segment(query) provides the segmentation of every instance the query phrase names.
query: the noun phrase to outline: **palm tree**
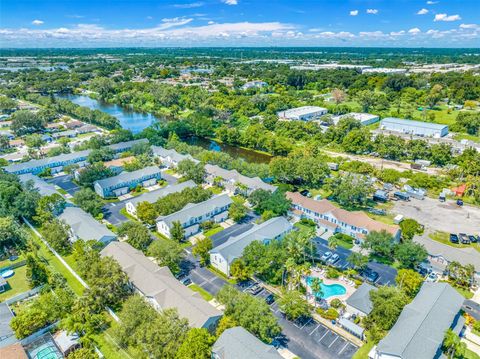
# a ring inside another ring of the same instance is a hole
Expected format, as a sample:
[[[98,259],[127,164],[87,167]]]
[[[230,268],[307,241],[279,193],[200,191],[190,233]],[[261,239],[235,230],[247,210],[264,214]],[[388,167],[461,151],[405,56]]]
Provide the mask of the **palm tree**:
[[[334,235],[335,236],[331,236],[328,240],[328,247],[333,250],[335,250],[339,244],[339,238]]]
[[[314,300],[315,307],[316,307],[317,301],[317,297],[320,297],[320,299],[323,295],[322,286],[321,288],[322,280],[317,277],[313,277],[311,282],[310,284],[310,288],[311,288]]]
[[[454,332],[450,329],[448,329],[445,334],[443,345],[443,346],[446,351],[446,353],[449,358],[453,358],[456,356],[462,357],[465,353],[466,349],[466,344],[462,342],[461,341],[459,336]]]
[[[360,253],[356,252],[352,252],[347,259],[347,261],[351,263],[354,267],[354,268],[363,269],[368,263],[368,257]]]

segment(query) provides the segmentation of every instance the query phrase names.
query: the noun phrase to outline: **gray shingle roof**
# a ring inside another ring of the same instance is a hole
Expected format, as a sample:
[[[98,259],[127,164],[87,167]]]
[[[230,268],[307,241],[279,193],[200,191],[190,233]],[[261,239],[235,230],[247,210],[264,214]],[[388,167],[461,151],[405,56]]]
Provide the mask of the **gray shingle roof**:
[[[447,283],[424,283],[420,291],[411,303],[404,308],[399,318],[386,337],[380,341],[377,347],[377,352],[382,354],[396,356],[403,359],[430,359],[435,358],[443,341],[446,330],[455,325],[454,322],[462,306],[464,299],[458,292]]]
[[[252,359],[280,359],[282,358],[275,348],[262,342],[241,326],[230,328],[224,331],[213,345],[212,352],[217,355],[219,359],[243,359],[247,358]]]
[[[10,322],[13,317],[13,315],[10,311],[6,303],[0,303],[0,348],[7,346],[16,342],[17,340],[15,337],[14,333],[10,326]]]
[[[157,222],[162,221],[171,226],[172,222],[178,221],[181,223],[186,223],[192,218],[201,216],[218,208],[226,206],[232,203],[231,198],[226,194],[213,197],[206,201],[195,204],[189,203],[181,210],[166,216],[161,216],[157,218]]]
[[[370,291],[377,290],[377,288],[365,282],[346,300],[347,304],[356,309],[368,315],[372,311],[373,307],[372,303],[370,299]]]
[[[208,174],[215,177],[220,177],[225,180],[237,182],[245,185],[249,188],[254,190],[257,189],[262,189],[270,191],[276,191],[276,187],[272,185],[268,184],[264,182],[258,177],[248,177],[241,174],[235,170],[228,170],[215,165],[206,164],[205,169]]]
[[[203,327],[210,319],[220,317],[222,313],[207,302],[196,292],[194,292],[174,278],[168,267],[160,267],[147,258],[142,252],[137,250],[125,242],[110,242],[101,252],[102,256],[110,256],[117,260],[123,270],[128,276],[133,285],[146,296],[150,297],[155,299],[162,309],[172,308],[176,308],[180,316],[188,319],[191,327]]]
[[[159,167],[155,166],[149,166],[136,171],[128,172],[123,172],[116,176],[111,177],[96,181],[94,185],[98,185],[102,188],[107,188],[115,186],[122,185],[140,178],[151,175],[161,174]]]
[[[72,152],[72,153],[57,155],[59,156],[49,157],[37,160],[31,160],[27,162],[20,163],[7,166],[4,169],[8,172],[12,173],[25,170],[27,169],[31,169],[55,163],[61,162],[65,162],[80,158],[86,158],[91,150],[83,150],[85,151]]]
[[[154,154],[155,155],[161,157],[170,157],[173,161],[178,162],[187,159],[191,160],[197,163],[199,162],[198,160],[194,159],[191,155],[187,154],[185,155],[177,152],[176,150],[172,149],[166,149],[160,146],[152,146],[152,150]]]
[[[118,143],[110,145],[108,147],[113,150],[118,152],[119,151],[124,151],[131,148],[133,146],[140,143],[147,143],[149,142],[148,139],[143,138],[141,139],[123,142]]]
[[[290,230],[292,226],[286,218],[282,217],[277,217],[268,220],[258,225],[254,225],[251,229],[235,237],[231,237],[224,243],[211,250],[210,253],[220,253],[227,261],[230,265],[234,259],[241,257],[244,248],[254,241],[262,241],[267,239],[270,240],[285,232]]]
[[[33,181],[34,188],[38,189],[40,195],[45,196],[49,196],[53,194],[57,193],[55,186],[32,174],[28,173],[29,174],[25,174],[19,175],[20,182],[24,185],[29,181]]]
[[[145,202],[154,203],[159,199],[164,197],[172,193],[180,192],[186,188],[193,188],[197,186],[194,181],[190,180],[185,182],[179,183],[149,192],[143,194],[139,196],[133,198],[127,201],[135,205],[139,203]]]
[[[70,227],[73,232],[80,238],[84,240],[90,240],[107,241],[115,239],[117,236],[104,225],[95,220],[90,214],[77,207],[66,207],[63,212],[57,217],[61,220],[64,220]]]

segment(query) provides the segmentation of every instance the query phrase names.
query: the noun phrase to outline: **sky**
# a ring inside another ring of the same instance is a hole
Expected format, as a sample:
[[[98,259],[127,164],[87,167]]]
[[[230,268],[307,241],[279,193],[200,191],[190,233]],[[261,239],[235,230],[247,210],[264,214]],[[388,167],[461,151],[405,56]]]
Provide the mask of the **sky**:
[[[480,0],[285,0],[63,0],[0,0],[0,47],[128,47],[132,46],[163,47],[220,46],[347,46],[414,47],[480,47]]]

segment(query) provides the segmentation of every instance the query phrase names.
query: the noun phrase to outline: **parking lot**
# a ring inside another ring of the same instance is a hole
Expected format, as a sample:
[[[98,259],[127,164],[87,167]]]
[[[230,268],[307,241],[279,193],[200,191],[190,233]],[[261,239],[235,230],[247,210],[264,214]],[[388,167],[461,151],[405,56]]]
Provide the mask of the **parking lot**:
[[[50,183],[59,187],[65,191],[72,196],[81,188],[75,184],[72,180],[72,176],[70,175],[64,175],[62,176],[55,177],[47,179],[46,178],[46,182]]]
[[[412,218],[424,225],[426,229],[451,233],[465,233],[478,235],[480,230],[480,208],[467,205],[461,207],[457,206],[455,201],[449,199],[445,202],[441,202],[437,199],[427,198],[423,200],[413,199],[410,201],[398,201],[394,202],[394,206],[391,211],[394,214],[401,214],[408,218]]]
[[[104,219],[116,226],[124,222],[128,221],[128,218],[126,217],[122,214],[120,212],[121,209],[125,208],[125,203],[127,200],[124,201],[108,203],[103,206],[103,209]]]
[[[313,358],[332,359],[336,358],[347,359],[351,358],[358,349],[358,347],[320,323],[311,318],[307,318],[302,320],[291,321],[285,318],[275,302],[270,305],[270,308],[276,317],[282,329],[283,337],[278,339],[279,343],[288,349],[296,355],[303,359]],[[264,289],[255,296],[261,298],[265,298],[272,293]],[[246,291],[252,286],[250,285],[239,286],[240,290]]]

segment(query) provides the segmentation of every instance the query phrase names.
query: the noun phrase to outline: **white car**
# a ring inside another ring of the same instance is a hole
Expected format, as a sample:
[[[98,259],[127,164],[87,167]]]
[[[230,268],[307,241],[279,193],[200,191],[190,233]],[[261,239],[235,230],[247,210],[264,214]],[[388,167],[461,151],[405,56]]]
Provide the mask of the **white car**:
[[[429,282],[436,282],[438,279],[438,277],[436,273],[432,272],[426,277],[426,281]]]
[[[333,254],[327,261],[327,263],[332,265],[339,260],[339,255],[337,254]]]
[[[328,251],[326,252],[322,255],[320,259],[323,261],[327,261],[332,255],[332,252]]]

